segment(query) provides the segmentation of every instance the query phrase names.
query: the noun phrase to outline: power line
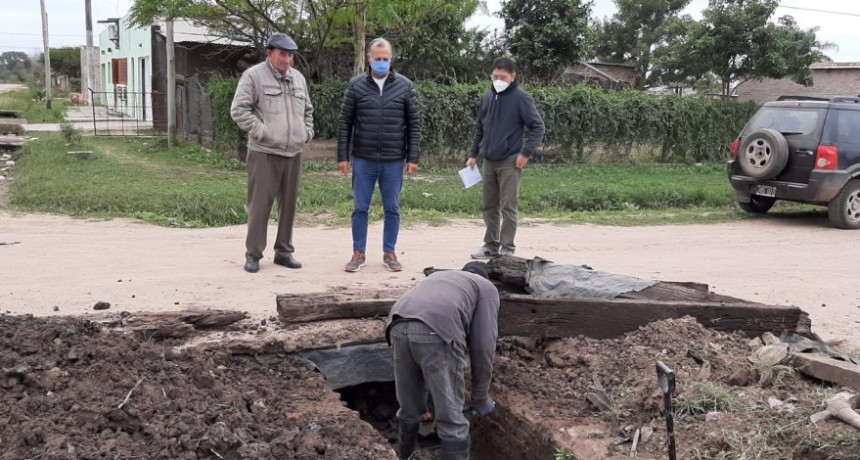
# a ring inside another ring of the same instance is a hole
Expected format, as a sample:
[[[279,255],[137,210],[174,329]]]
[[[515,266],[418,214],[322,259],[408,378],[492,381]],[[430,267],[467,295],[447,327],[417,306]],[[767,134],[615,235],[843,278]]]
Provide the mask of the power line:
[[[779,8],[798,10],[804,11],[824,13],[831,14],[847,16],[860,17],[860,13],[839,12],[837,11],[825,10],[809,8],[789,6],[781,5]]]
[[[6,35],[29,36],[42,36],[42,34],[32,33],[27,33],[7,32],[0,32],[0,35]],[[82,37],[85,35],[73,34],[51,34],[51,36],[58,37]]]

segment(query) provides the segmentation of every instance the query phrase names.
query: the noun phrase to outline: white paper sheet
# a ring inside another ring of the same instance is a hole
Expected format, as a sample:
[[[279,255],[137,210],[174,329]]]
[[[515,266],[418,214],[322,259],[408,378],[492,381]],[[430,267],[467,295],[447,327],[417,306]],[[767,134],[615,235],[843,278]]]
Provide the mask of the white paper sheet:
[[[460,177],[464,185],[467,189],[481,182],[481,174],[478,167],[466,167],[458,171]]]

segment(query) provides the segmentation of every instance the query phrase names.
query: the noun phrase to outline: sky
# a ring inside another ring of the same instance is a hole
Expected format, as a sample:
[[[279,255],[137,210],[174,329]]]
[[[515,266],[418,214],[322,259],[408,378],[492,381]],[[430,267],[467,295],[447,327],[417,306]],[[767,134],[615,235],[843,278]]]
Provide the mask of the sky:
[[[860,18],[860,0],[783,0],[776,16],[792,15],[802,28],[819,27],[818,40],[833,42],[840,48],[831,50],[825,53],[838,62],[860,62],[860,27],[856,26]],[[0,30],[0,53],[8,51],[19,51],[34,54],[42,50],[40,2],[36,0],[0,0],[0,9],[3,13],[3,26]],[[49,43],[51,47],[77,46],[86,44],[85,0],[44,0],[49,18]],[[105,26],[96,22],[107,18],[123,16],[132,4],[133,0],[91,0],[93,12],[93,27],[94,43],[98,44],[98,36]],[[500,10],[501,0],[485,0],[491,15],[478,14],[469,20],[468,25],[491,29],[503,30],[503,22],[492,14]],[[613,0],[594,0],[593,15],[599,18],[608,17],[615,12]],[[685,12],[698,18],[702,9],[707,6],[707,0],[693,0]],[[835,12],[839,14],[811,11],[807,9]]]

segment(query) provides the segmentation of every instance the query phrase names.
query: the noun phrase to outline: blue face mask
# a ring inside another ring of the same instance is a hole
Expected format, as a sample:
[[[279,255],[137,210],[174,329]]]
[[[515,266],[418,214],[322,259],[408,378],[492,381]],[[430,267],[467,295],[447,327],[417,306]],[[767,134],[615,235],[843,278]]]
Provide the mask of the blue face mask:
[[[390,61],[372,61],[371,65],[373,72],[377,75],[385,75],[389,72],[390,68]]]

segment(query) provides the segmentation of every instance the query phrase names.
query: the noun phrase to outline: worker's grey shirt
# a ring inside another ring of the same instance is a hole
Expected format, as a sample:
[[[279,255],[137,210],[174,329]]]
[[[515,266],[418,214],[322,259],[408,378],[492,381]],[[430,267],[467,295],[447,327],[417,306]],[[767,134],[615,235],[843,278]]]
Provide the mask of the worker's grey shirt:
[[[493,367],[493,361],[498,333],[498,313],[500,305],[498,290],[490,281],[480,276],[469,272],[452,270],[433,273],[399,299],[392,308],[387,320],[386,329],[386,337],[395,318],[416,319],[422,321],[447,343],[455,343],[468,348],[471,362],[472,396],[474,400],[482,400],[487,398]]]

